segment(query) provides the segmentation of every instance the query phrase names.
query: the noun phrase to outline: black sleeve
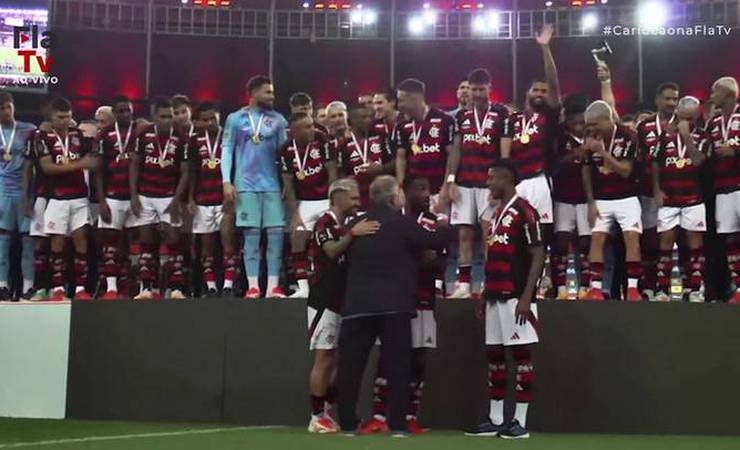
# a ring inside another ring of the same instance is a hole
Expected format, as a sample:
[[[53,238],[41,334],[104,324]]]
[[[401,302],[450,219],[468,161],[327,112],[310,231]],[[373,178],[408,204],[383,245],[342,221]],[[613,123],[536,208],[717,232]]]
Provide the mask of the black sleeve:
[[[439,227],[436,232],[430,232],[424,228],[411,218],[405,217],[401,221],[406,240],[415,251],[420,251],[430,249],[441,250],[445,248],[451,240],[453,235],[450,227]]]

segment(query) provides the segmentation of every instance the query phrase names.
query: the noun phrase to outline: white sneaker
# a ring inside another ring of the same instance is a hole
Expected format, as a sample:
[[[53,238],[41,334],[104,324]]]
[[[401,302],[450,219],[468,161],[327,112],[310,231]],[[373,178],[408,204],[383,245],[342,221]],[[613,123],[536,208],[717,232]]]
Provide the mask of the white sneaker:
[[[693,291],[688,294],[688,299],[690,303],[703,303],[705,302],[705,298],[703,292],[697,291]]]
[[[149,300],[153,298],[153,295],[151,291],[147,289],[144,289],[137,295],[132,299],[137,300]]]
[[[671,300],[670,296],[666,293],[661,291],[656,294],[655,295],[652,300],[652,301],[657,302],[670,302]]]
[[[313,433],[322,434],[337,433],[338,430],[336,426],[333,421],[329,419],[325,416],[312,416],[308,428],[308,432]]]
[[[186,299],[186,297],[182,291],[178,289],[174,289],[169,292],[169,299],[177,300],[181,300]]]
[[[305,290],[299,289],[289,296],[289,298],[293,299],[294,298],[308,298],[309,296],[309,290]]]
[[[463,299],[471,297],[471,288],[469,283],[457,283],[455,291],[447,298],[454,299]]]
[[[655,295],[656,295],[653,289],[646,289],[642,291],[643,296],[645,296],[646,297],[648,301],[654,301]]]

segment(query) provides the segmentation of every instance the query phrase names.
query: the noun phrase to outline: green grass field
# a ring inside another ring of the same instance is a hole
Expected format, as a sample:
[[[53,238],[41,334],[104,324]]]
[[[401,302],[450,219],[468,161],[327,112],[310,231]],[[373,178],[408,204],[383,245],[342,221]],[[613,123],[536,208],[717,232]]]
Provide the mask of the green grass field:
[[[252,428],[248,427],[208,425],[160,424],[150,423],[54,420],[0,419],[0,449],[22,448],[35,449],[91,450],[95,449],[116,450],[317,450],[392,450],[400,449],[437,450],[479,449],[556,450],[719,450],[740,448],[740,437],[648,436],[537,434],[527,441],[506,441],[496,438],[477,438],[465,437],[459,432],[431,432],[423,436],[404,439],[393,439],[385,436],[355,437],[310,435],[302,428]]]

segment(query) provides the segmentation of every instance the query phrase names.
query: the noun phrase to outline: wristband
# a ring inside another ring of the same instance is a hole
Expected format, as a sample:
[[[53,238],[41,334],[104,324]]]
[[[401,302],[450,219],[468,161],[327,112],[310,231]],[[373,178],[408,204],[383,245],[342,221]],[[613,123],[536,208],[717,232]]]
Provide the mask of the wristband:
[[[456,176],[453,174],[451,174],[447,176],[446,182],[449,183],[454,183],[456,179]]]

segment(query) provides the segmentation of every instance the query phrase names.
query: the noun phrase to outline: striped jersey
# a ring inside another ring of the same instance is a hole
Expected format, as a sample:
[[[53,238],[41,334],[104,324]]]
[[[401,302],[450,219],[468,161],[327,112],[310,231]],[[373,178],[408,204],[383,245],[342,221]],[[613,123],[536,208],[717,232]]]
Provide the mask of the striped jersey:
[[[156,133],[154,123],[142,131],[138,139],[137,149],[140,160],[140,167],[138,185],[138,193],[142,196],[163,198],[174,196],[181,175],[180,170],[180,163],[188,161],[187,140],[186,136],[176,133],[173,128],[171,132],[165,133],[160,132]]]
[[[40,159],[50,157],[53,163],[59,165],[65,165],[79,160],[87,154],[97,154],[97,150],[93,145],[93,139],[84,137],[82,131],[77,128],[69,128],[65,137],[53,132],[40,132],[37,144],[37,154]],[[57,175],[39,174],[48,180],[50,193],[50,198],[62,200],[71,199],[88,198],[89,192],[84,170],[78,170]]]
[[[700,167],[695,164],[685,148],[685,144],[675,130],[664,130],[649,160],[658,162],[660,170],[659,177],[660,187],[666,197],[663,205],[671,207],[685,207],[702,203],[703,199],[700,178]],[[706,132],[695,126],[692,131],[692,139],[700,152],[705,152],[708,144]]]
[[[130,200],[129,171],[132,156],[136,151],[136,124],[132,121],[128,127],[119,126],[117,133],[115,125],[98,130],[96,138],[96,145],[100,154],[103,158],[102,172],[105,197],[120,200]]]
[[[504,129],[504,123],[509,113],[503,105],[492,104],[483,112],[472,110],[460,110],[456,116],[456,134],[460,136],[460,161],[456,176],[456,182],[459,186],[474,188],[483,188],[487,187],[488,170],[494,161],[500,158],[500,142]]]

